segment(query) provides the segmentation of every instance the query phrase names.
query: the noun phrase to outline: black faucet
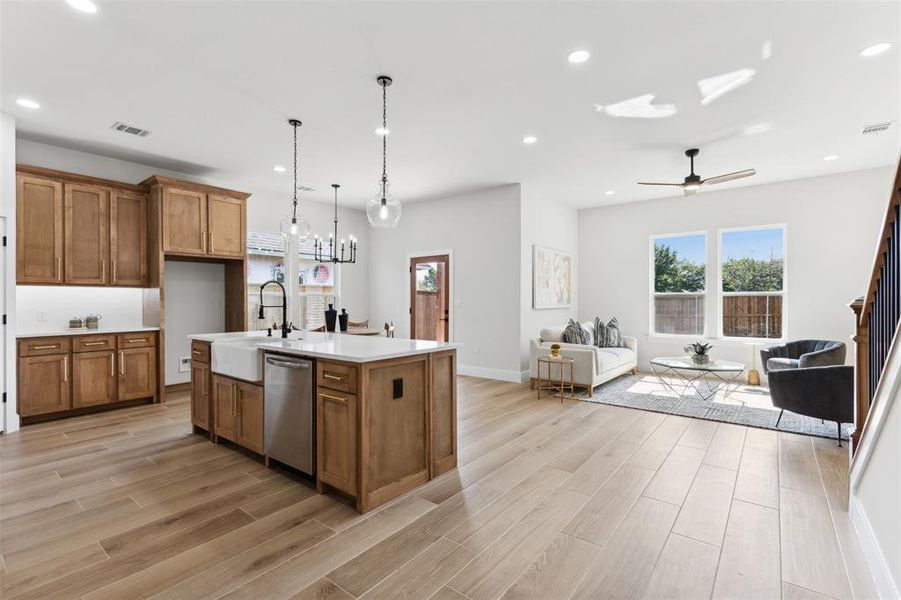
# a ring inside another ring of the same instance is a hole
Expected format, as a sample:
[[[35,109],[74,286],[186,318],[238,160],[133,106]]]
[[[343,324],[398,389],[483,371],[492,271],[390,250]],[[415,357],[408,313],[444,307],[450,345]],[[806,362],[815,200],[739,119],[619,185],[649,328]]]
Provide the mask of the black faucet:
[[[281,338],[287,338],[289,333],[293,328],[293,323],[289,324],[287,321],[287,302],[286,293],[283,285],[279,282],[275,280],[270,280],[261,285],[260,291],[259,319],[265,318],[264,313],[264,308],[276,308],[280,305],[267,305],[263,304],[263,292],[266,287],[271,284],[275,284],[278,285],[282,293],[282,302],[281,306],[282,310]]]

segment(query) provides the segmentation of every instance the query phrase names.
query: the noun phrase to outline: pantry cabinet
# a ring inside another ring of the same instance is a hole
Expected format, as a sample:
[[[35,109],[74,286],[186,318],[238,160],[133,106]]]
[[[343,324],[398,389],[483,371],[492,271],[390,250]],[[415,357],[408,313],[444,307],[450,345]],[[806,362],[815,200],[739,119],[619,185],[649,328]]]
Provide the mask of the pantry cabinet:
[[[62,284],[63,272],[63,187],[61,182],[22,174],[17,174],[16,223],[17,246],[16,251],[16,281],[21,284]]]

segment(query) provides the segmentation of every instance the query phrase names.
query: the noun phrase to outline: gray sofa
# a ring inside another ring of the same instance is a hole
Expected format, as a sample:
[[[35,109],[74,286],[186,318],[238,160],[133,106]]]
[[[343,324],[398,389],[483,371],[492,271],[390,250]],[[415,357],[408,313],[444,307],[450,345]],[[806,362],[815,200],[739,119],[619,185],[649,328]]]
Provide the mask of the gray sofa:
[[[780,370],[804,368],[822,366],[843,365],[845,362],[846,348],[844,343],[836,341],[822,340],[798,340],[760,350],[761,362],[764,373]]]
[[[836,422],[838,443],[841,447],[841,423],[853,423],[854,411],[854,367],[844,365],[831,365],[773,370],[768,375],[769,389],[773,405],[781,410],[776,423],[777,428],[785,410],[811,417]]]

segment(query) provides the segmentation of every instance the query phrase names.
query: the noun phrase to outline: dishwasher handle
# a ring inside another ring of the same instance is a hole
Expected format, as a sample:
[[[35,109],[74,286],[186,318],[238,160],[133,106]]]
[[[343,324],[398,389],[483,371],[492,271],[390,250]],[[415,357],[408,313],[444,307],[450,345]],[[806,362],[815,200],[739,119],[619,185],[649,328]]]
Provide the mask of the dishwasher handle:
[[[312,363],[305,361],[301,362],[297,362],[286,360],[280,360],[273,357],[267,357],[265,363],[288,368],[301,369],[309,369]]]

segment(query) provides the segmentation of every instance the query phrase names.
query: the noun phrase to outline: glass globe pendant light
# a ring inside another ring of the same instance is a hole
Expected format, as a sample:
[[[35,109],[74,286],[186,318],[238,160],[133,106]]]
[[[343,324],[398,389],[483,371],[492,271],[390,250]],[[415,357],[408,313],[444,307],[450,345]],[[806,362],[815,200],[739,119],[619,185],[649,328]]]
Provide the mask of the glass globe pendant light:
[[[303,124],[300,120],[291,118],[287,121],[293,128],[293,194],[292,211],[290,221],[287,225],[287,232],[284,231],[284,221],[282,226],[283,233],[287,233],[291,235],[296,235],[303,240],[308,238],[310,233],[310,225],[306,221],[298,220],[297,212],[298,210],[298,203],[297,190],[298,186],[297,177],[298,170],[297,161],[298,148],[297,143],[297,128]]]
[[[383,169],[377,194],[367,203],[367,215],[370,225],[375,228],[393,228],[398,225],[401,215],[401,205],[399,201],[393,198],[390,192],[390,184],[388,180],[386,167],[387,159],[387,140],[388,134],[386,89],[394,82],[390,76],[378,76],[376,81],[382,88],[382,95],[383,113],[382,126],[379,131],[382,136],[383,148]]]

